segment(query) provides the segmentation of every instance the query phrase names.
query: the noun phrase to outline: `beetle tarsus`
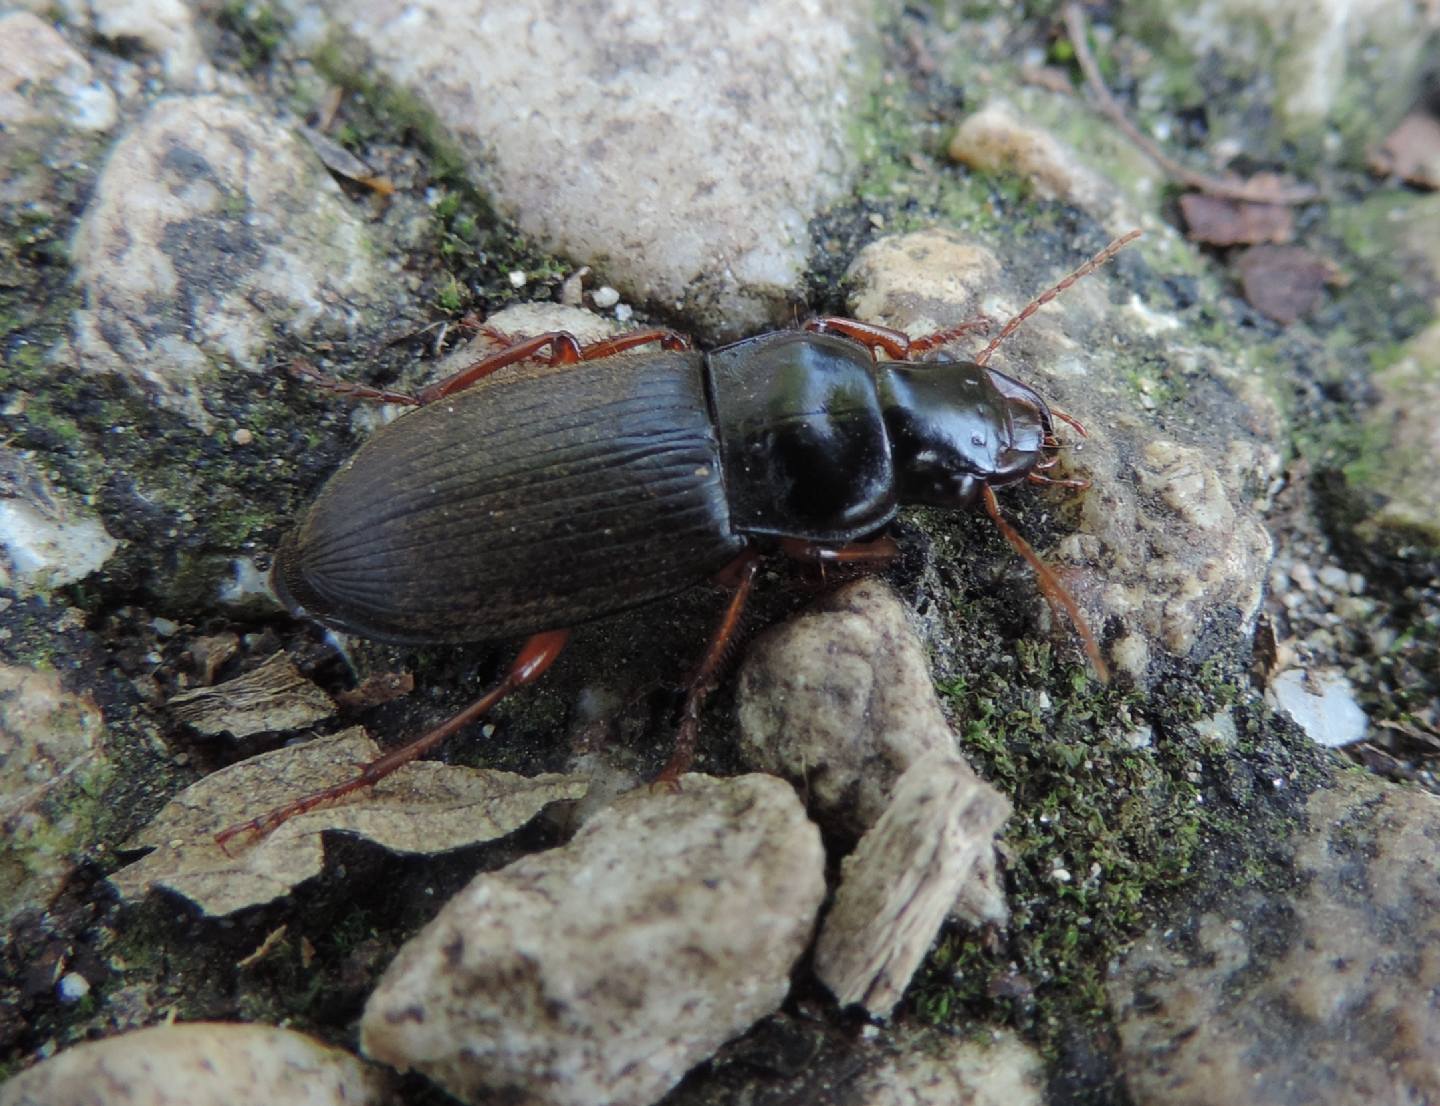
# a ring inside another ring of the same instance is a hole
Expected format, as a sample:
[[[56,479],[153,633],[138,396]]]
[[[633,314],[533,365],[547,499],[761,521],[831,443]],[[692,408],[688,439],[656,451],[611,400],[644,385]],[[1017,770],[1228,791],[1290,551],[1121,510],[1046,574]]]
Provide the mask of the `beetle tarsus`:
[[[413,406],[419,405],[421,400],[415,396],[407,393],[371,387],[337,379],[320,372],[306,360],[297,358],[289,365],[289,372],[295,378],[311,386],[318,387],[342,396],[374,402]]]

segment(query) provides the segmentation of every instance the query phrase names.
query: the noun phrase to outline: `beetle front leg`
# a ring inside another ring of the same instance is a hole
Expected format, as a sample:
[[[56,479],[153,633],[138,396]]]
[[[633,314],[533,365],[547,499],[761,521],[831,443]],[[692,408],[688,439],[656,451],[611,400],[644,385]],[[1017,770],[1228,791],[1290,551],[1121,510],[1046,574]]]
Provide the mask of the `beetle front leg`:
[[[376,783],[433,749],[454,733],[485,714],[510,693],[540,678],[562,651],[569,638],[568,629],[537,633],[527,640],[502,680],[469,706],[416,739],[372,761],[350,780],[303,796],[246,822],[225,829],[214,838],[223,852],[232,839],[246,832],[259,839],[290,819]]]
[[[898,329],[842,317],[827,316],[811,319],[802,328],[809,333],[839,334],[858,342],[870,350],[881,349],[893,360],[907,361],[914,360],[921,354],[948,344],[971,331],[987,332],[993,320],[981,315],[917,339]]]

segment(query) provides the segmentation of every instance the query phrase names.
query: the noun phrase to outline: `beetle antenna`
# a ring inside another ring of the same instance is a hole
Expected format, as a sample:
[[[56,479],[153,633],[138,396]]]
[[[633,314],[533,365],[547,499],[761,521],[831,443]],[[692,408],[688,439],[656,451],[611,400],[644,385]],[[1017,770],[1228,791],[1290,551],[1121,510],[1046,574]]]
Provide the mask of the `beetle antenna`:
[[[1000,331],[974,359],[974,363],[983,366],[1001,343],[1013,334],[1032,315],[1041,307],[1055,298],[1079,280],[1093,272],[1111,259],[1128,243],[1141,236],[1142,230],[1137,228],[1113,240],[1102,250],[1054,286],[1035,298],[1019,313],[1008,321]]]
[[[1001,514],[994,492],[986,483],[982,488],[982,497],[986,510],[1004,537],[1035,571],[1041,591],[1053,609],[1063,608],[1074,625],[1097,676],[1102,684],[1109,684],[1109,670],[1096,641],[1076,602],[1053,571]]]

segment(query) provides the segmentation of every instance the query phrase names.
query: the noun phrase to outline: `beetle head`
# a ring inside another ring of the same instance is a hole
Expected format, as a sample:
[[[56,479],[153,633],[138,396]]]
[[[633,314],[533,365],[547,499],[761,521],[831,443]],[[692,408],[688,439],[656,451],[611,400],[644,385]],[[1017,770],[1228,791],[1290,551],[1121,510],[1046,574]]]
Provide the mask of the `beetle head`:
[[[983,486],[999,487],[1023,480],[1032,472],[1048,466],[1058,446],[1048,405],[1033,390],[993,369],[970,362],[958,362],[943,357],[923,362],[888,362],[876,367],[901,503],[964,508],[975,504]]]

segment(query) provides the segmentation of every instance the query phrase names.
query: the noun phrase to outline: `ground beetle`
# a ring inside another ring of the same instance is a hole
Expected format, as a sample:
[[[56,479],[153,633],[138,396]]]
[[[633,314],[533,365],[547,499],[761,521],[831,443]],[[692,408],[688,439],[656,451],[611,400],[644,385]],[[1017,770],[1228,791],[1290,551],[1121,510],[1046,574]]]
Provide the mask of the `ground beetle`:
[[[583,346],[568,332],[552,332],[514,343],[412,396],[329,381],[302,365],[298,372],[339,392],[420,409],[376,432],[332,478],[278,551],[271,580],[289,608],[343,631],[398,643],[464,642],[530,635],[503,680],[463,712],[369,765],[351,781],[301,799],[221,834],[264,833],[288,818],[374,782],[432,748],[548,668],[565,644],[569,626],[645,603],[715,577],[733,588],[732,600],[690,685],[674,753],[660,778],[674,782],[692,760],[698,713],[750,590],[761,553],[775,548],[809,562],[885,562],[897,552],[891,539],[875,536],[905,504],[968,508],[978,501],[1037,572],[1047,599],[1068,611],[1102,680],[1107,672],[1093,637],[1068,592],[999,513],[993,489],[1025,480],[1084,487],[1084,481],[1054,481],[1042,473],[1057,460],[1056,417],[1082,428],[1022,383],[986,365],[994,350],[1042,305],[1109,259],[1140,231],[1116,240],[1012,318],[972,361],[955,361],[938,350],[988,321],[975,319],[922,338],[849,319],[822,317],[795,331],[767,333],[703,354],[671,330],[640,331]],[[617,356],[651,344],[660,349]]]

